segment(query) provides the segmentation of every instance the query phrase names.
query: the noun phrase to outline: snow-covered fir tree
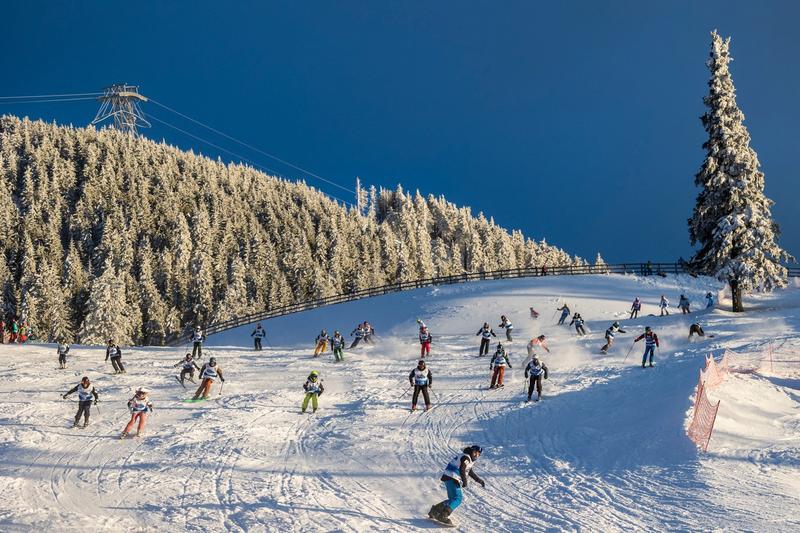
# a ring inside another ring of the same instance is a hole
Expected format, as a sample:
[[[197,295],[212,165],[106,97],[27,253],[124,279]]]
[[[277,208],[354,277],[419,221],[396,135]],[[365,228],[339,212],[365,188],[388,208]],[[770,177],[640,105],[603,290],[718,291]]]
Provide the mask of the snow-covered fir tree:
[[[756,152],[750,147],[750,136],[744,124],[744,115],[737,105],[735,91],[729,68],[730,57],[729,52],[730,38],[724,39],[714,30],[707,65],[711,73],[709,93],[703,100],[707,110],[701,118],[709,139],[702,145],[707,154],[694,182],[701,188],[689,226],[691,244],[701,246],[690,262],[698,269],[730,284],[734,311],[743,311],[742,292],[752,290],[767,291],[787,285],[787,269],[780,264],[792,258],[776,242],[779,232],[778,225],[773,221],[770,210],[773,202],[764,195],[764,178]]]
[[[593,272],[598,273],[604,274],[608,273],[608,269],[607,264],[598,251],[593,267]]]

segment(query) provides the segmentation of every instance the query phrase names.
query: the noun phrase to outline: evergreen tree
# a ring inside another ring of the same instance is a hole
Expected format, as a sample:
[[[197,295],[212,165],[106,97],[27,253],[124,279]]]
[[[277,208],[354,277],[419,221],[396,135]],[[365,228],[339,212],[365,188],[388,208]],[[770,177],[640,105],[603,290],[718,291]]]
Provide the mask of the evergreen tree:
[[[706,151],[706,157],[694,181],[701,189],[689,224],[690,242],[701,246],[690,262],[702,271],[730,284],[734,312],[743,311],[742,292],[752,290],[768,291],[786,285],[787,271],[780,263],[791,259],[790,255],[776,244],[779,229],[769,212],[773,202],[764,195],[764,178],[756,153],[750,146],[750,136],[743,123],[744,115],[737,105],[734,86],[728,66],[731,59],[729,52],[730,38],[724,39],[714,31],[707,65],[711,73],[709,93],[703,100],[707,110],[701,119],[708,138],[703,147]]]
[[[87,306],[87,312],[79,332],[79,341],[83,344],[104,344],[109,337],[119,344],[128,344],[132,343],[129,317],[126,315],[125,296],[125,285],[120,279],[113,266],[113,260],[109,256],[102,268],[101,274],[91,281]]]

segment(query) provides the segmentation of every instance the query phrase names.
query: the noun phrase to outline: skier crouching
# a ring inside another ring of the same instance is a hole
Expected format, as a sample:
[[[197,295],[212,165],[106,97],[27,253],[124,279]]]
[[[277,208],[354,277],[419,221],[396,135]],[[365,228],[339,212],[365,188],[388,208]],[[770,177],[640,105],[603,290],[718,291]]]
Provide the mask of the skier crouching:
[[[414,387],[412,398],[411,412],[416,411],[420,392],[422,393],[425,403],[425,412],[431,408],[431,403],[429,393],[429,387],[432,387],[432,374],[426,367],[425,361],[421,359],[418,363],[417,367],[412,370],[409,375],[410,386]]]
[[[84,415],[84,428],[89,425],[90,409],[93,401],[96,406],[99,399],[96,389],[90,382],[89,377],[83,376],[79,384],[74,387],[61,397],[65,399],[73,393],[78,392],[79,407],[74,420],[73,427],[78,427],[81,415]]]
[[[463,502],[462,488],[467,488],[469,477],[485,488],[485,482],[473,470],[474,465],[482,452],[482,447],[474,445],[463,449],[463,455],[456,457],[448,463],[440,480],[445,483],[448,499],[432,506],[428,514],[430,518],[447,525],[454,525],[448,516]]]
[[[182,366],[179,378],[178,379],[181,385],[185,386],[184,383],[187,373],[189,376],[189,380],[194,384],[194,373],[195,369],[200,370],[196,363],[193,359],[191,353],[186,353],[185,358],[172,366],[175,367]]]
[[[541,399],[542,389],[542,377],[548,380],[548,370],[545,364],[539,360],[535,354],[533,358],[527,366],[525,370],[525,378],[529,380],[528,392],[527,397],[527,401],[531,401],[532,394],[535,388],[537,392],[536,402]]]
[[[196,400],[202,396],[203,399],[208,399],[210,395],[212,384],[217,377],[224,383],[224,377],[221,368],[218,366],[215,358],[211,357],[208,362],[201,367],[200,374],[201,384],[194,395],[193,399]]]
[[[136,390],[135,394],[127,403],[131,416],[130,420],[121,434],[121,438],[126,438],[138,420],[136,436],[139,437],[143,436],[147,415],[148,413],[153,411],[153,406],[149,399],[149,390],[145,388],[140,388]]]

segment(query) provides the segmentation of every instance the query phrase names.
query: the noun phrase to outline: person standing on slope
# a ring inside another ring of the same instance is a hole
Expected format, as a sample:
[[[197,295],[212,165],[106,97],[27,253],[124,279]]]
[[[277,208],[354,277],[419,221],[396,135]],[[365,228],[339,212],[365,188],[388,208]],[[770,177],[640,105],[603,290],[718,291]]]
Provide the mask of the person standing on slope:
[[[688,298],[683,294],[681,294],[680,297],[678,306],[681,310],[683,315],[684,314],[689,314],[690,312],[690,302]]]
[[[714,307],[714,300],[713,295],[711,292],[707,292],[706,296],[705,297],[707,301],[707,305],[706,309],[709,309]]]
[[[147,415],[153,411],[153,405],[148,398],[149,390],[141,387],[136,390],[135,395],[126,403],[131,414],[131,418],[121,434],[121,438],[126,438],[138,420],[136,437],[141,437],[143,436]]]
[[[430,348],[432,340],[432,336],[428,330],[427,326],[423,326],[420,328],[419,339],[421,346],[421,353],[420,357],[424,358],[425,356],[430,354]]]
[[[445,483],[448,499],[433,506],[428,513],[429,518],[448,525],[454,525],[449,517],[452,513],[463,501],[463,489],[468,487],[468,477],[485,488],[485,481],[476,474],[473,469],[475,463],[482,453],[482,447],[475,445],[464,448],[462,455],[456,457],[448,463],[440,480]]]
[[[330,338],[326,331],[322,330],[320,334],[317,336],[315,341],[316,343],[314,354],[315,357],[317,357],[322,353],[324,353],[327,349],[327,345],[330,339]]]
[[[114,344],[113,340],[109,338],[106,354],[105,360],[108,361],[110,357],[115,374],[120,373],[126,373],[126,371],[121,360],[122,352],[119,346]]]
[[[425,412],[431,408],[431,403],[429,393],[429,387],[432,387],[432,375],[430,371],[426,366],[425,361],[421,359],[418,363],[417,367],[412,370],[409,375],[410,386],[414,387],[411,410],[413,412],[417,410],[417,405],[420,392],[422,393],[425,403]]]
[[[626,331],[621,329],[619,322],[616,321],[606,330],[605,335],[606,344],[601,348],[601,352],[606,355],[608,351],[613,344],[616,332],[622,333],[626,333]]]
[[[217,364],[215,357],[211,357],[208,362],[201,367],[199,376],[201,380],[201,384],[196,391],[192,399],[196,400],[200,398],[207,399],[209,398],[213,382],[214,382],[218,377],[223,384],[225,380],[222,371],[222,370]]]
[[[59,343],[57,349],[58,358],[60,367],[60,369],[66,369],[67,360],[66,357],[71,347],[63,341],[63,338]]]
[[[317,371],[312,371],[303,386],[303,388],[306,394],[302,403],[302,408],[301,412],[305,414],[310,400],[312,404],[312,413],[318,409],[318,398],[324,391],[324,387]]]
[[[655,349],[656,347],[660,347],[658,336],[652,331],[651,327],[647,326],[644,333],[635,339],[634,343],[639,341],[645,338],[645,349],[642,361],[642,368],[645,368],[645,363],[649,354],[649,366],[653,368],[653,360]]]
[[[334,334],[332,341],[333,354],[335,359],[335,362],[339,362],[343,361],[343,349],[345,345],[345,341],[341,333],[337,330]]]
[[[490,389],[504,387],[504,376],[506,364],[509,368],[513,368],[510,362],[507,354],[501,343],[498,343],[496,351],[490,362],[490,371],[493,371],[490,385]]]
[[[351,338],[355,333],[355,338],[348,349],[354,349],[364,337],[365,337],[366,333],[362,324],[359,323],[356,328],[350,334]]]
[[[525,378],[529,379],[527,401],[531,401],[532,394],[535,388],[537,392],[536,402],[541,399],[542,391],[542,377],[548,380],[548,370],[545,364],[538,359],[538,356],[534,355],[532,359],[525,368]]]
[[[479,350],[479,357],[484,355],[488,355],[490,342],[491,337],[496,337],[496,335],[488,323],[484,323],[483,327],[476,333],[476,336],[481,336],[481,342]]]
[[[570,314],[571,312],[567,304],[565,302],[562,307],[556,309],[562,311],[562,313],[558,321],[558,325],[563,325],[566,319]]]
[[[585,336],[586,334],[584,327],[584,321],[580,314],[576,312],[573,316],[571,321],[569,325],[572,326],[574,323],[576,332],[578,336]]]
[[[666,313],[667,317],[670,314],[668,310],[669,302],[669,300],[662,293],[660,300],[660,305],[659,303],[660,311],[660,316],[664,316]]]
[[[200,326],[196,326],[191,338],[191,341],[193,344],[192,354],[193,358],[202,358],[202,343],[206,338],[201,329]]]
[[[89,377],[83,376],[79,384],[61,396],[65,399],[70,395],[76,392],[78,393],[79,407],[74,420],[73,427],[78,427],[80,417],[84,415],[84,428],[89,425],[90,409],[93,402],[96,405],[99,400],[99,397],[95,388],[90,382]]]
[[[173,369],[179,366],[182,366],[182,368],[178,379],[181,385],[185,386],[184,383],[187,373],[189,376],[189,380],[194,384],[194,373],[195,369],[200,370],[200,368],[193,359],[191,353],[186,353],[185,358],[173,365]]]
[[[259,323],[251,334],[254,339],[254,350],[258,351],[262,351],[262,339],[265,339],[266,333],[261,324]]]
[[[629,319],[638,318],[638,315],[641,309],[641,301],[639,297],[636,297],[633,302],[631,308],[630,315]]]
[[[506,337],[508,342],[513,342],[512,335],[513,325],[508,319],[505,315],[501,315],[501,324],[498,325],[498,327],[505,329]]]

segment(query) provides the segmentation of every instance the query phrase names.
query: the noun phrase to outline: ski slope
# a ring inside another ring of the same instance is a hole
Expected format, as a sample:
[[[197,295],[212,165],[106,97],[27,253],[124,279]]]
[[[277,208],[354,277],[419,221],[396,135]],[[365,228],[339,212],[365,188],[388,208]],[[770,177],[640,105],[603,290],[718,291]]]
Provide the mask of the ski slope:
[[[674,304],[683,292],[700,308],[706,291],[720,289],[713,281],[686,277],[588,276],[497,281],[423,289],[337,305],[264,322],[269,342],[262,353],[251,351],[251,325],[210,337],[204,356],[216,356],[227,378],[222,394],[197,405],[180,401],[189,395],[173,377],[183,349],[134,347],[124,351],[128,374],[113,376],[100,348],[74,346],[66,371],[58,371],[54,345],[0,346],[0,473],[5,490],[0,491],[0,531],[25,531],[46,528],[62,531],[412,531],[438,528],[425,517],[429,507],[446,496],[439,478],[445,464],[469,443],[485,447],[475,469],[488,482],[485,489],[471,483],[452,518],[461,531],[515,531],[732,530],[800,531],[800,364],[786,363],[769,373],[756,356],[770,340],[800,355],[800,297],[796,288],[748,300],[752,311],[738,317],[720,309],[656,318],[658,297],[665,293]],[[684,434],[698,372],[706,353],[720,355],[726,347],[742,354],[737,364],[750,373],[733,374],[712,396],[722,402],[708,454],[699,453]],[[434,377],[434,407],[429,413],[409,413],[408,376],[419,355],[415,318],[425,319],[434,337],[429,365]],[[478,358],[478,328],[487,320],[504,342],[499,316],[506,313],[515,326],[505,389],[489,390],[489,357]],[[364,319],[376,326],[377,344],[345,352],[345,363],[334,363],[329,354],[313,359],[313,339],[320,330],[349,332]],[[522,367],[527,339],[545,333],[553,351],[544,358],[550,370],[541,403],[524,404]],[[137,386],[148,386],[156,408],[143,439],[117,439],[128,418],[125,402]],[[102,400],[87,429],[70,428],[78,401],[60,399],[84,374],[92,378]],[[663,342],[653,370],[639,367],[643,342],[623,361],[633,338],[650,324]],[[319,370],[326,386],[317,414],[301,414],[302,384],[311,369]],[[578,339],[571,328],[555,325],[554,310],[564,302],[584,316],[589,336]],[[626,330],[606,357],[599,353],[604,329],[617,318]],[[685,338],[692,320],[699,320],[715,338],[689,344]],[[645,301],[641,318],[623,321],[635,295]],[[537,321],[528,316],[531,305],[542,314]]]

